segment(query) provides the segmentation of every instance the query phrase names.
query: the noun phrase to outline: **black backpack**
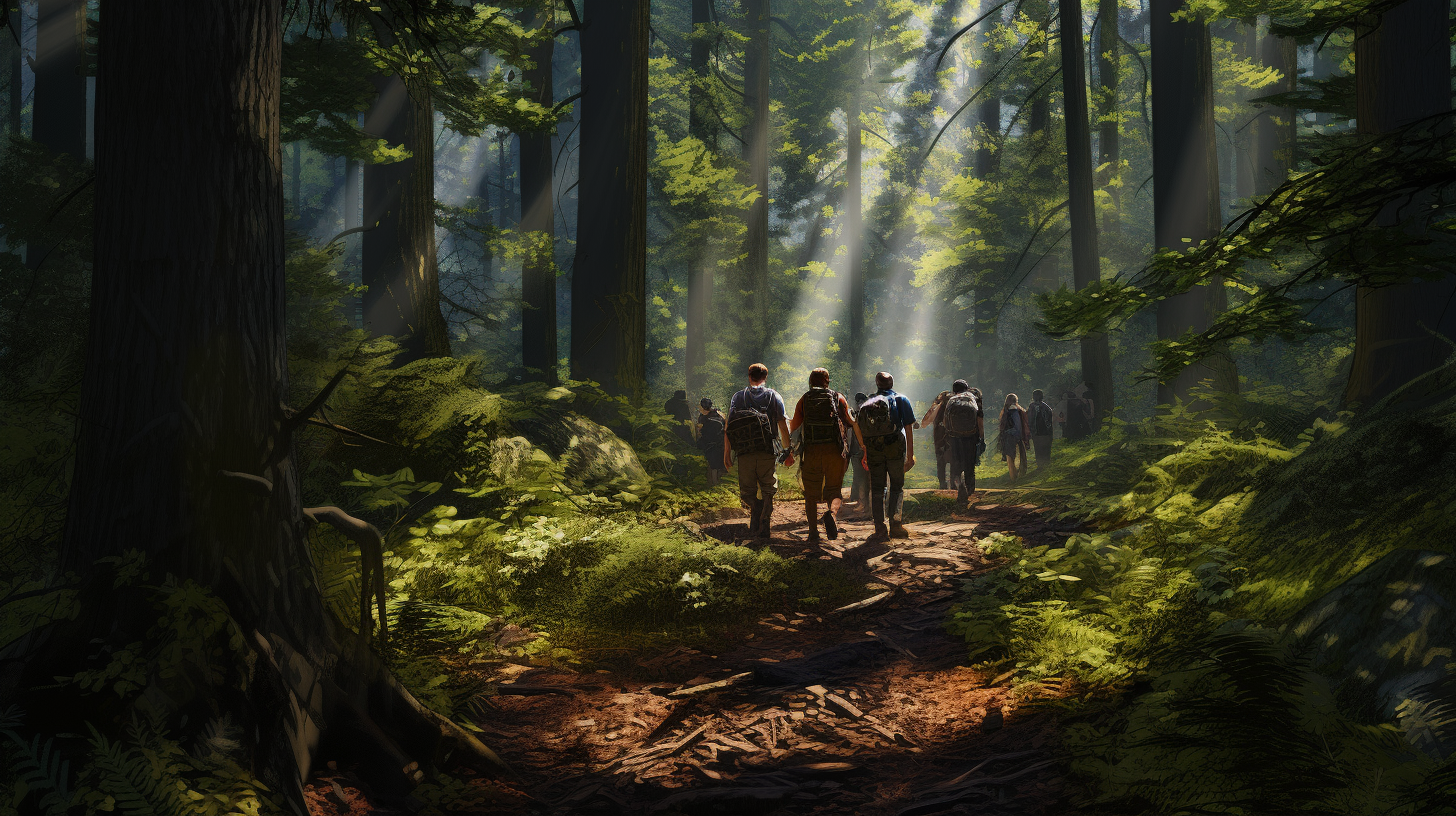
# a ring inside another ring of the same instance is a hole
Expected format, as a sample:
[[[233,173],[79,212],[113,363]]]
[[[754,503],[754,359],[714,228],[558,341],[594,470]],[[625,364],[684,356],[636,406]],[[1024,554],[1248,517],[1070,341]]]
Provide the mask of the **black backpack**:
[[[710,413],[701,417],[699,436],[699,448],[708,453],[716,452],[721,454],[723,445],[723,437],[725,426],[725,421],[721,414],[715,410]]]
[[[858,420],[861,433],[865,438],[895,435],[899,430],[893,418],[889,399],[882,395],[873,397],[866,401],[859,410]]]
[[[977,436],[979,432],[977,422],[978,404],[972,392],[966,391],[951,395],[943,407],[943,424],[947,435],[959,438]]]
[[[752,397],[744,389],[744,407],[732,408],[726,425],[726,431],[733,451],[738,455],[757,453],[774,453],[777,442],[772,422],[766,410],[758,407],[751,402]]]
[[[802,397],[802,439],[804,445],[824,444],[843,445],[844,437],[839,407],[840,397],[838,393],[826,388],[813,387]]]
[[[1053,419],[1050,406],[1042,402],[1033,402],[1031,408],[1031,432],[1033,436],[1048,436],[1053,435]]]

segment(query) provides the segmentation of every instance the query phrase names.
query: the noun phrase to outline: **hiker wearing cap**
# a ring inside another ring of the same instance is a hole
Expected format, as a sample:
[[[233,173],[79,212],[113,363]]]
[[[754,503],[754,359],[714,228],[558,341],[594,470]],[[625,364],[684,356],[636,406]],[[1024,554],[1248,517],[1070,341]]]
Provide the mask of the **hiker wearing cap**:
[[[1044,391],[1037,389],[1032,392],[1033,401],[1028,407],[1028,415],[1032,445],[1035,455],[1035,463],[1038,470],[1050,464],[1054,424],[1054,411],[1044,398]]]
[[[720,468],[724,441],[724,432],[727,419],[715,408],[711,399],[705,397],[700,400],[700,410],[693,427],[698,447],[707,463],[708,487],[716,487],[724,471]]]
[[[761,362],[749,367],[749,386],[735,393],[730,402],[722,454],[724,471],[732,468],[732,455],[737,454],[740,498],[750,511],[749,534],[755,538],[767,540],[770,536],[773,499],[778,487],[776,466],[780,461],[787,466],[795,462],[791,449],[784,402],[778,393],[765,385],[769,371]]]
[[[790,431],[801,433],[801,454],[800,473],[803,486],[806,516],[809,526],[808,540],[812,544],[819,543],[819,525],[822,520],[827,537],[832,541],[838,537],[836,515],[842,503],[842,484],[849,453],[849,439],[858,433],[846,399],[839,393],[829,389],[830,376],[827,369],[817,367],[809,375],[809,390],[799,399],[789,425]],[[827,504],[826,512],[819,519],[817,507],[821,500]]]
[[[893,378],[888,372],[878,372],[875,378],[877,390],[859,410],[858,425],[865,449],[863,461],[870,477],[871,504],[876,536],[908,537],[901,517],[905,472],[914,466],[913,428],[914,418],[913,407],[908,399],[893,390]],[[888,511],[885,491],[888,486]]]
[[[940,421],[944,427],[949,450],[950,477],[957,485],[958,501],[965,502],[975,490],[975,468],[980,455],[980,444],[984,434],[983,410],[978,397],[964,380],[956,380],[941,412]]]

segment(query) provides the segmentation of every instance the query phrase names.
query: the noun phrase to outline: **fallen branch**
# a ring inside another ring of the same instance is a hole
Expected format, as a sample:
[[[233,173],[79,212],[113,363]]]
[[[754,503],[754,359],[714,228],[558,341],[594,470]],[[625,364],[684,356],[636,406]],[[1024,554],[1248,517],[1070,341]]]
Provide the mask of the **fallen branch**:
[[[867,599],[838,608],[833,610],[833,614],[843,614],[861,611],[876,605],[890,598],[894,594],[893,590],[878,594]]]
[[[361,595],[360,599],[361,633],[367,641],[372,627],[369,606],[371,593],[376,601],[379,620],[379,636],[381,649],[387,645],[386,593],[382,560],[383,537],[378,528],[368,522],[350,515],[336,506],[322,506],[303,509],[302,514],[311,524],[328,523],[359,547],[361,552]],[[462,734],[469,735],[461,729]]]
[[[717,681],[680,689],[670,692],[667,696],[671,698],[680,698],[692,696],[701,693],[726,688],[736,684],[740,681],[751,676],[753,672],[745,672]]]

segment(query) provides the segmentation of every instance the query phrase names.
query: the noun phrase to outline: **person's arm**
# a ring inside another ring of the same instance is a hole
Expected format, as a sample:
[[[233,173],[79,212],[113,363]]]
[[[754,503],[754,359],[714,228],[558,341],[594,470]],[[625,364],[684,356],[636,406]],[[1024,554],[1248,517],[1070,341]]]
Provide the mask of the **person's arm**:
[[[803,423],[803,398],[801,397],[796,406],[793,416],[788,425],[789,432],[796,431]]]
[[[783,464],[787,466],[793,466],[795,459],[792,452],[792,443],[790,439],[790,433],[787,420],[780,419],[778,424],[782,446],[787,453]]]
[[[726,430],[723,436],[723,470],[730,470],[732,466],[731,446]]]

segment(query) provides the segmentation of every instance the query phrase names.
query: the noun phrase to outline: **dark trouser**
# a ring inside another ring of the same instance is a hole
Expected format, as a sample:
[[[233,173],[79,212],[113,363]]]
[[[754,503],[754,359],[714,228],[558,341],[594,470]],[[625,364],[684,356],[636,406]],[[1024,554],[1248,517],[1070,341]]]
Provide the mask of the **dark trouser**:
[[[886,525],[887,516],[885,490],[888,485],[889,519],[898,520],[902,501],[905,475],[904,467],[906,450],[904,437],[899,434],[880,437],[872,437],[866,440],[868,471],[870,483],[872,510],[877,529]]]
[[[958,481],[958,498],[962,500],[968,499],[971,492],[975,491],[978,438],[974,436],[967,437],[952,437],[948,440],[950,444],[951,479]]]
[[[936,444],[936,450],[937,472],[939,487],[942,491],[948,489],[947,473],[948,461],[948,449],[942,444]]]
[[[1038,469],[1050,464],[1051,460],[1052,435],[1034,435],[1032,438],[1033,446],[1035,453],[1035,461]]]
[[[777,459],[774,453],[752,453],[739,455],[737,461],[740,498],[750,511],[749,531],[752,536],[765,538],[769,536],[774,498],[778,487],[776,466]]]

